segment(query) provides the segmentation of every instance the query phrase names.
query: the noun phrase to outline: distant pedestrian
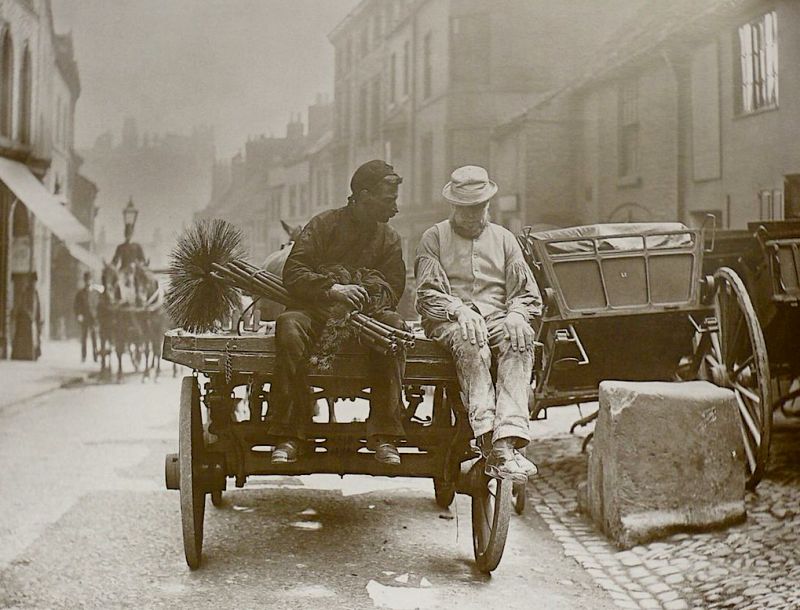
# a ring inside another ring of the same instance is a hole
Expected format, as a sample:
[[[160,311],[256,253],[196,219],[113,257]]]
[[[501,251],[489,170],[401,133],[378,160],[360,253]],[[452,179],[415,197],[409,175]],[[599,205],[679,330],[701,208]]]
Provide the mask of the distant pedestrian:
[[[77,319],[81,327],[81,361],[85,362],[87,354],[87,337],[91,337],[93,359],[96,363],[98,359],[97,342],[97,318],[99,299],[99,292],[92,284],[92,274],[86,271],[83,276],[84,282],[84,286],[76,293],[74,303],[74,311]]]
[[[36,272],[32,272],[25,277],[21,283],[19,295],[14,297],[14,306],[12,310],[13,330],[12,353],[10,358],[22,360],[37,360],[41,355],[41,330],[43,322],[38,292],[36,287],[37,277]]]

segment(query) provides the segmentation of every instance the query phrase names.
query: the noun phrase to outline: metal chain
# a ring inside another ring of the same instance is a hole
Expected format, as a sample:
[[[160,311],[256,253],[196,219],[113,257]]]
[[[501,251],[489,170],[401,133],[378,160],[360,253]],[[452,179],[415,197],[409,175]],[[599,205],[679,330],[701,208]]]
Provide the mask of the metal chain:
[[[229,351],[229,342],[226,342],[223,354],[223,370],[226,384],[230,383],[232,375],[232,366]]]

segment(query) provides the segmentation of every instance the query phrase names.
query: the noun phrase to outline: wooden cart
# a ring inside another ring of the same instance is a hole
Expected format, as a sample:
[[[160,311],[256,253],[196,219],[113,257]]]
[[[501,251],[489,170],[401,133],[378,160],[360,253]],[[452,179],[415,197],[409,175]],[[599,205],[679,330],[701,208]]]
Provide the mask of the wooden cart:
[[[313,423],[308,431],[314,450],[304,454],[295,464],[271,464],[271,453],[277,440],[267,435],[264,418],[269,407],[269,393],[276,357],[274,334],[191,334],[175,329],[164,336],[163,358],[195,370],[195,375],[183,378],[180,402],[178,454],[167,455],[165,469],[167,489],[180,489],[184,550],[189,567],[197,568],[201,561],[205,499],[207,493],[218,506],[229,477],[240,488],[251,475],[301,475],[314,473],[357,474],[432,478],[436,501],[442,508],[451,505],[455,492],[471,495],[474,556],[479,569],[488,573],[496,568],[503,553],[512,505],[512,483],[491,479],[484,474],[484,460],[478,457],[471,443],[472,434],[459,393],[455,370],[448,353],[422,337],[408,353],[404,382],[407,407],[404,418],[406,439],[399,444],[403,462],[399,467],[378,463],[367,449],[365,423]],[[309,381],[315,389],[314,398],[332,402],[345,398],[369,398],[369,385],[365,376],[367,349],[354,343],[341,350],[325,374],[310,372]],[[249,421],[234,421],[234,389],[246,386],[250,416]],[[424,417],[417,415],[426,389],[433,392],[432,416]]]

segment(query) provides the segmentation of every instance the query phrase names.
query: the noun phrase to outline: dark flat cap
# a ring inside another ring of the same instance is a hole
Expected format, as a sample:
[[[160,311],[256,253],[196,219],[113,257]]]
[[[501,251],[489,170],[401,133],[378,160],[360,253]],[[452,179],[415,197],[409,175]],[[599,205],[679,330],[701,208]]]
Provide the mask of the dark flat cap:
[[[394,171],[393,167],[384,161],[375,159],[367,162],[358,167],[352,176],[350,185],[352,193],[357,193],[362,190],[370,190],[388,176],[393,176],[397,178],[397,185],[403,180]]]

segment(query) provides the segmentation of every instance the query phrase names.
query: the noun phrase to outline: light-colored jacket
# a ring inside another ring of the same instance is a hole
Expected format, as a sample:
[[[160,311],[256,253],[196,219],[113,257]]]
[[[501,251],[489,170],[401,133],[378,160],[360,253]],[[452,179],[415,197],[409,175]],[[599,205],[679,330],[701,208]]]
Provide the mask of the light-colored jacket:
[[[465,304],[476,310],[485,318],[493,318],[513,311],[522,314],[526,320],[541,315],[542,301],[538,286],[523,256],[520,246],[512,233],[500,225],[489,223],[479,237],[472,239],[462,237],[455,233],[448,219],[428,229],[423,235],[417,249],[415,263],[416,289],[416,308],[422,317],[423,325],[427,332],[435,323],[452,320],[457,309]]]

